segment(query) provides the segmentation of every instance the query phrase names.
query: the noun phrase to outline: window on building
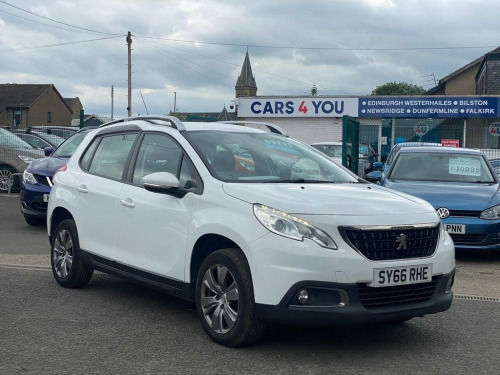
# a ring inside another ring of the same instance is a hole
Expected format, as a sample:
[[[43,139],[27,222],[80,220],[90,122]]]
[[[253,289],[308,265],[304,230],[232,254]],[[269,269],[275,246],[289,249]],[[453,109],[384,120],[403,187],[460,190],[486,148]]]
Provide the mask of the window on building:
[[[47,112],[47,123],[51,123],[52,119],[52,115],[51,112]]]
[[[19,109],[13,111],[13,127],[18,127],[22,126],[22,119],[21,110]]]

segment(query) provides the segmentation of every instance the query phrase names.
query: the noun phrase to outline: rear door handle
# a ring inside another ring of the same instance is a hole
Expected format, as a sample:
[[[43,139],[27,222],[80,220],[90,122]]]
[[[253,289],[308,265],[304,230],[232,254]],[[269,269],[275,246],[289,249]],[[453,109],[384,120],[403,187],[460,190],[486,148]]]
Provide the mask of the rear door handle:
[[[86,186],[85,185],[81,185],[77,187],[77,190],[82,193],[88,193],[88,190]]]
[[[133,208],[135,207],[135,203],[133,202],[131,198],[127,198],[123,199],[120,199],[120,203],[124,206],[126,207]]]

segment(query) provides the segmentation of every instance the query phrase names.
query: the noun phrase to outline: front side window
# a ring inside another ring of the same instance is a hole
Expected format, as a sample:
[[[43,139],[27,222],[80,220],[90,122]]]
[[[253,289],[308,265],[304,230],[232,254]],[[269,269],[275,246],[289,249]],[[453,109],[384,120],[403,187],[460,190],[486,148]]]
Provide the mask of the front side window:
[[[356,182],[357,178],[343,169],[326,156],[313,148],[295,140],[271,133],[212,131],[192,131],[186,136],[198,153],[214,177],[220,180],[240,183],[251,182]]]
[[[102,137],[102,139],[96,138],[93,142],[99,142],[91,160],[88,169],[89,172],[105,177],[118,180],[122,178],[125,166],[131,149],[134,143],[137,134],[133,133],[133,134],[128,133],[126,134],[120,134]],[[94,145],[91,145],[82,159],[82,165],[88,163],[88,157]]]
[[[143,139],[139,148],[138,155],[135,163],[132,180],[135,185],[142,185],[142,178],[149,174],[157,172],[167,172],[177,176],[182,156],[182,152],[179,146],[169,137],[159,134],[146,134]]]

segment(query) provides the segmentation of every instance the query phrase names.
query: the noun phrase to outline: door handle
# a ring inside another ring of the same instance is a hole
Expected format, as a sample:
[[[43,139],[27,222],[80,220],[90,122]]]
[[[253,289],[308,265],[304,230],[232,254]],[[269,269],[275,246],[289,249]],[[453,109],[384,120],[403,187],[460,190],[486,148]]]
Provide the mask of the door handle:
[[[88,193],[88,189],[87,189],[86,185],[81,185],[77,187],[77,190],[82,193]]]
[[[135,207],[135,203],[130,198],[126,198],[124,199],[120,199],[120,203],[124,206],[126,207],[133,208]]]

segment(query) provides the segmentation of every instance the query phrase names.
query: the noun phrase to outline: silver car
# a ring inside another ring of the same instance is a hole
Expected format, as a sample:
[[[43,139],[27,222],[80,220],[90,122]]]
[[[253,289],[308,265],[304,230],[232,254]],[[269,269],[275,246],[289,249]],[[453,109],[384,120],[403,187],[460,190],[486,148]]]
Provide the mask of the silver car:
[[[0,128],[0,193],[4,193],[10,191],[18,191],[20,186],[20,182],[22,174],[31,161],[35,159],[45,157],[44,151],[34,148],[26,142],[10,132],[4,129]]]

